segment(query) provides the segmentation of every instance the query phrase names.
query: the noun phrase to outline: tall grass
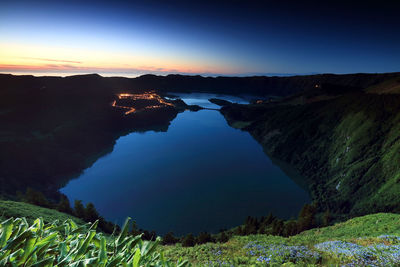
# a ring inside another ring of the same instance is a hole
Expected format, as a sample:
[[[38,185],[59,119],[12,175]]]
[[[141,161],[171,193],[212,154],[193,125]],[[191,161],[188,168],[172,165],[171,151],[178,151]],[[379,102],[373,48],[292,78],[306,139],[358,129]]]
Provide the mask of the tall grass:
[[[187,262],[180,260],[176,262],[171,262],[165,259],[162,253],[158,252],[156,249],[160,241],[159,238],[154,242],[146,241],[142,241],[141,235],[134,236],[128,235],[129,224],[130,218],[127,219],[121,231],[118,236],[106,236],[102,233],[96,232],[97,222],[90,224],[79,226],[69,219],[61,223],[57,221],[45,225],[41,218],[37,219],[30,226],[25,218],[11,218],[0,223],[0,266],[69,266],[73,267],[98,266],[102,266],[106,267],[117,266],[135,267],[142,266],[186,266]]]

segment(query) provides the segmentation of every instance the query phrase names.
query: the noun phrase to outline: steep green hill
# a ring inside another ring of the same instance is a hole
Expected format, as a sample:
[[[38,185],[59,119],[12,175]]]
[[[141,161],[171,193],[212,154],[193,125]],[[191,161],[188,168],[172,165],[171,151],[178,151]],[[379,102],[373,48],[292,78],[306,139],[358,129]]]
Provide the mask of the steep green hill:
[[[400,211],[400,163],[400,95],[394,94],[373,94],[355,90],[348,93],[339,92],[321,93],[318,99],[318,91],[310,95],[308,91],[303,94],[305,101],[294,104],[292,97],[278,102],[248,105],[235,105],[225,106],[221,111],[231,126],[243,126],[242,129],[250,132],[255,139],[263,146],[266,153],[295,167],[303,176],[313,198],[318,204],[321,211],[328,209],[335,214],[336,218],[353,216],[385,211],[395,212]],[[320,96],[330,96],[324,98]]]

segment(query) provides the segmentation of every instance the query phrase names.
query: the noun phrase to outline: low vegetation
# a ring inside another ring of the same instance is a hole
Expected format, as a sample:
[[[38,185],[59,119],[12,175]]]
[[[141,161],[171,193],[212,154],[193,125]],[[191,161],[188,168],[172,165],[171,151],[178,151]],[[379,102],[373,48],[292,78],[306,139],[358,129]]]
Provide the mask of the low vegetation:
[[[10,218],[0,224],[0,266],[104,266],[110,267],[113,266],[125,266],[129,267],[148,266],[184,266],[186,262],[179,260],[175,263],[167,261],[162,254],[156,250],[159,239],[153,242],[149,241],[142,241],[141,236],[132,236],[128,235],[129,222],[129,217],[119,235],[108,237],[101,233],[96,232],[97,222],[91,224],[79,226],[69,219],[61,223],[56,222],[45,224],[41,218],[35,220],[33,224],[29,224],[25,218]]]
[[[85,207],[82,202],[83,201],[77,200],[74,201],[74,207],[72,208],[70,204],[69,199],[63,194],[59,193],[60,202],[55,202],[52,200],[50,200],[41,192],[28,187],[25,193],[18,192],[17,197],[20,202],[11,201],[3,202],[0,201],[0,205],[4,205],[6,202],[10,208],[6,210],[12,213],[13,205],[17,209],[21,208],[25,208],[27,212],[22,212],[22,216],[29,218],[33,216],[35,219],[35,207],[39,206],[43,208],[48,208],[41,210],[56,210],[71,217],[79,218],[80,221],[90,222],[99,221],[99,228],[103,231],[107,233],[111,233],[115,227],[120,227],[110,222],[105,220],[98,212],[95,207],[93,203],[87,203]],[[14,214],[11,216],[19,216],[19,211],[14,211]],[[27,205],[22,204],[26,203]]]
[[[24,217],[28,223],[33,223],[37,218],[41,217],[44,223],[50,223],[56,220],[63,221],[70,219],[79,224],[84,224],[84,221],[72,215],[57,211],[57,210],[40,207],[39,206],[23,202],[9,201],[0,200],[0,220],[2,221],[9,218],[14,217]]]
[[[188,247],[184,247],[180,244],[163,247],[166,257],[173,260],[182,257],[195,265],[202,266],[279,266],[283,264],[287,266],[368,266],[398,266],[400,262],[400,214],[380,213],[356,218],[331,226],[309,230],[290,237],[285,237],[261,234],[242,236],[233,236],[227,243],[210,243]]]
[[[98,221],[98,226],[101,231],[110,235],[115,230],[120,231],[120,226],[104,219],[96,209],[93,203],[89,202],[84,206],[81,200],[74,200],[74,207],[71,207],[69,200],[65,195],[60,194],[60,201],[56,203],[46,198],[45,194],[30,188],[28,188],[25,194],[18,193],[18,198],[21,202],[13,201],[8,201],[0,200],[0,218],[3,217],[7,218],[12,217],[26,217],[30,221],[42,216],[46,222],[50,222],[56,219],[63,221],[64,220],[70,218],[80,223]],[[149,231],[144,229],[138,228],[134,221],[130,233],[135,235],[142,234],[142,240],[155,240],[157,236],[155,231]]]
[[[56,264],[60,266],[113,266],[117,265],[134,266],[275,266],[281,265],[316,266],[336,265],[347,266],[400,266],[400,214],[381,213],[358,217],[330,226],[311,229],[289,237],[279,236],[268,232],[270,228],[258,228],[257,234],[250,234],[255,231],[253,227],[255,221],[280,221],[272,216],[257,219],[249,217],[243,226],[223,232],[230,236],[229,240],[217,240],[222,235],[211,235],[203,232],[197,236],[189,235],[181,239],[175,238],[174,244],[168,243],[168,235],[149,241],[143,240],[142,234],[130,230],[135,228],[126,223],[121,231],[116,230],[110,235],[95,230],[99,222],[86,223],[70,215],[26,203],[7,201],[0,201],[0,209],[2,213],[2,222],[0,226],[0,265],[21,265],[30,266],[35,263],[39,266],[52,266]],[[134,265],[134,258],[140,256],[138,265]],[[41,219],[35,219],[31,216],[37,216]],[[21,217],[16,219],[10,218],[16,216]],[[266,231],[262,235],[259,231]],[[244,233],[249,229],[249,234]],[[237,235],[240,230],[242,235]]]

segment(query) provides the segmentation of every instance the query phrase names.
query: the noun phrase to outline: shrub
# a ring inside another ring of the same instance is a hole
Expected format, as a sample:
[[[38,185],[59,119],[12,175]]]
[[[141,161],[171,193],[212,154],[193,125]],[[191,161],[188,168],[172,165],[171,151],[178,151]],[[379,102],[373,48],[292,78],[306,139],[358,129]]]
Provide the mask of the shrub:
[[[180,240],[174,236],[172,232],[167,232],[169,233],[165,234],[162,240],[162,244],[165,245],[171,245],[176,243]]]
[[[88,203],[86,206],[84,213],[84,220],[87,222],[94,222],[100,218],[99,214],[95,208],[93,203]]]
[[[79,219],[80,218],[84,219],[85,217],[85,209],[83,205],[81,200],[75,200],[74,205],[74,209],[75,217],[76,215]]]
[[[32,204],[44,207],[51,207],[50,203],[49,202],[43,193],[39,191],[37,191],[29,187],[28,187],[26,191],[25,198],[26,202]]]
[[[195,243],[200,244],[204,244],[209,242],[213,242],[214,241],[210,234],[206,232],[201,232],[196,239],[197,242]]]
[[[70,214],[72,215],[73,213],[73,211],[70,205],[69,199],[63,194],[61,194],[59,203],[58,204],[56,208],[58,211]]]
[[[191,234],[189,234],[185,237],[184,238],[182,242],[182,246],[185,247],[191,247],[195,245],[195,240],[193,234],[189,233]]]
[[[225,242],[229,241],[229,236],[224,232],[226,231],[222,231],[219,236],[217,240],[218,242],[223,243],[227,243]]]

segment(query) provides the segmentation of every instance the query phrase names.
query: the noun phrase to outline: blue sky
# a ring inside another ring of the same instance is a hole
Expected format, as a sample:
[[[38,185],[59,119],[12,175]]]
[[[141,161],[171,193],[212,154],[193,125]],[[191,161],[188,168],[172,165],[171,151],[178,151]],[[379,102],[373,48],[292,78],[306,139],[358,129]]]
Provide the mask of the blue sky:
[[[374,2],[364,1],[360,4],[337,1],[198,1],[108,1],[39,1],[1,1],[0,9],[0,71],[56,71],[79,72],[132,72],[165,74],[172,73],[244,75],[279,73],[324,73],[391,72],[400,71],[399,26],[396,5],[388,1]]]

